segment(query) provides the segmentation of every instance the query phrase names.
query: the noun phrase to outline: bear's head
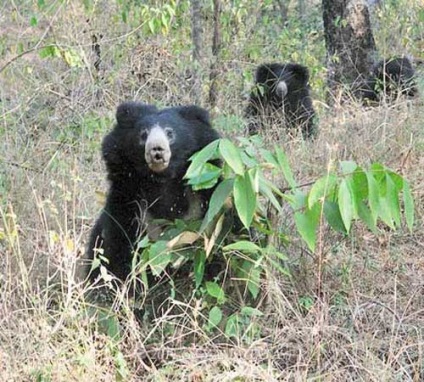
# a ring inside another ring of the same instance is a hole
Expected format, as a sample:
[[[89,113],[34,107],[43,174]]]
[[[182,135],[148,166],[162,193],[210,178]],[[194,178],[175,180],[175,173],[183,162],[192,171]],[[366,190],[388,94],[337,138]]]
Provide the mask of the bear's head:
[[[188,166],[188,158],[214,140],[219,138],[217,132],[211,128],[208,111],[196,106],[171,107],[160,110],[154,106],[133,102],[125,102],[118,107],[116,115],[117,123],[114,129],[105,139],[103,143],[103,154],[109,173],[135,170],[137,175],[148,176],[152,178],[174,178],[183,176]]]
[[[294,92],[301,88],[307,86],[309,79],[309,73],[307,68],[298,64],[288,63],[286,64],[273,63],[269,64],[264,64],[259,66],[256,72],[256,83],[265,86],[265,90],[271,94],[275,94],[282,99],[290,92]]]

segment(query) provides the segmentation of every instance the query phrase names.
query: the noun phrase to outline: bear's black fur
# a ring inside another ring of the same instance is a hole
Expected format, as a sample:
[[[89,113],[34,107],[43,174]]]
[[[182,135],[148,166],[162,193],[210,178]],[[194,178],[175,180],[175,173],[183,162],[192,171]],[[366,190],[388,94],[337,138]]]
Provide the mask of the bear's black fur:
[[[188,159],[195,153],[219,137],[218,133],[212,128],[207,111],[197,106],[172,107],[159,110],[155,106],[132,102],[126,102],[119,106],[116,113],[117,123],[113,130],[103,139],[102,152],[106,166],[110,187],[104,209],[92,230],[86,257],[91,260],[95,257],[95,248],[102,248],[104,257],[109,261],[105,265],[109,271],[124,281],[130,272],[133,251],[143,229],[149,231],[148,223],[153,219],[172,219],[201,218],[206,211],[212,190],[202,190],[194,193],[183,179],[189,164]],[[95,280],[100,272],[98,268],[90,273],[90,281]]]
[[[417,93],[417,88],[415,82],[415,70],[410,60],[406,57],[398,57],[396,58],[384,59],[375,64],[371,71],[370,75],[362,89],[361,94],[363,99],[376,102],[380,100],[382,96],[385,96],[392,100],[397,98],[400,95],[405,95],[411,97],[415,96]]]
[[[315,133],[314,117],[315,113],[310,94],[309,77],[309,73],[307,68],[301,65],[292,63],[283,64],[277,63],[259,65],[256,71],[255,82],[255,86],[250,95],[248,105],[245,113],[248,120],[248,133],[252,135],[265,130],[268,124],[273,125],[290,128],[300,128],[304,138],[311,138]]]

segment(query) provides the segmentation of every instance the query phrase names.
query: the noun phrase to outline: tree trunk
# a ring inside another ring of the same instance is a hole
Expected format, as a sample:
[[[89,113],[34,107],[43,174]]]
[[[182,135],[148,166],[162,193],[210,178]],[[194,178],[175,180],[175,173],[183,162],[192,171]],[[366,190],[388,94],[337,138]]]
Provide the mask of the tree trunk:
[[[353,90],[363,79],[367,77],[370,71],[376,51],[375,43],[371,27],[368,7],[363,0],[322,0],[325,41],[327,52],[328,84],[332,96],[339,97],[342,93],[343,87],[340,85],[347,84],[349,90]]]
[[[201,65],[201,55],[202,37],[201,8],[201,4],[200,0],[191,0],[191,9],[192,31],[192,35],[193,51],[192,55],[193,61],[193,69],[192,73],[193,77],[193,85],[192,92],[194,103],[200,105],[201,103],[202,90],[201,81],[201,75],[200,71]]]
[[[209,99],[209,103],[211,108],[215,107],[218,99],[217,80],[219,73],[219,63],[218,59],[221,48],[221,36],[220,23],[221,5],[220,0],[213,0],[214,8],[214,14],[213,19],[214,25],[212,47],[212,62],[210,70],[210,80]]]

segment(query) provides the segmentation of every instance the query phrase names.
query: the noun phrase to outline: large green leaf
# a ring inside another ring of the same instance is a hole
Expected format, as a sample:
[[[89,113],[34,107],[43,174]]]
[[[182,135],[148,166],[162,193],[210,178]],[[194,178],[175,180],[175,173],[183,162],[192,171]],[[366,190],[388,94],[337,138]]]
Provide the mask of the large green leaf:
[[[238,251],[246,253],[258,253],[262,251],[262,248],[260,247],[256,244],[252,242],[248,241],[245,241],[241,240],[243,241],[238,241],[236,242],[223,247],[223,251],[227,252],[228,251]]]
[[[331,201],[326,200],[324,203],[324,215],[327,221],[331,227],[337,231],[338,231],[345,234],[347,233],[346,228],[342,219],[339,208],[338,203]]]
[[[352,179],[352,183],[351,183],[356,203],[358,203],[361,201],[365,200],[368,196],[368,184],[367,177],[364,171],[359,167],[357,167],[355,171],[353,173],[351,179]]]
[[[311,209],[316,202],[321,201],[321,202],[326,198],[327,198],[333,194],[337,181],[337,176],[330,174],[321,178],[316,181],[311,188],[308,197],[308,208]]]
[[[234,184],[234,201],[237,212],[240,219],[245,227],[248,228],[250,227],[256,208],[256,194],[254,191],[250,176],[247,173],[243,175],[237,175]]]
[[[201,172],[206,162],[207,162],[211,159],[215,159],[217,156],[217,150],[220,140],[215,140],[206,146],[201,150],[193,155],[190,159],[191,163],[187,170],[184,178],[187,179],[193,178],[194,176],[198,176]]]
[[[340,184],[338,194],[338,203],[341,216],[347,233],[349,233],[351,226],[352,220],[355,215],[354,197],[350,183],[350,179],[343,179]]]
[[[208,281],[205,284],[207,292],[210,296],[216,298],[218,303],[223,303],[225,300],[225,294],[222,288],[215,282]]]
[[[202,224],[200,228],[201,233],[210,223],[220,211],[230,194],[233,189],[234,182],[233,179],[226,179],[219,184],[214,191],[210,200],[208,210],[203,220]]]
[[[187,183],[192,186],[193,190],[197,190],[210,188],[214,186],[218,181],[222,172],[222,169],[210,163],[207,163],[203,166],[202,170],[198,175],[191,177]]]
[[[231,168],[236,174],[241,175],[244,173],[244,166],[239,149],[228,139],[221,139],[219,146],[219,150],[222,156],[225,161]]]
[[[294,216],[297,229],[301,236],[308,246],[313,253],[315,251],[316,241],[316,235],[317,229],[319,222],[321,207],[316,203],[312,210],[306,209],[305,213],[296,212]]]
[[[375,178],[374,177],[373,173],[369,172],[366,172],[367,181],[368,185],[368,200],[371,216],[373,223],[374,227],[376,225],[380,207],[379,208],[380,203],[379,196],[379,186]]]
[[[208,322],[211,327],[216,327],[221,322],[223,315],[222,311],[218,306],[214,306],[209,312]]]
[[[376,225],[370,210],[366,204],[362,201],[360,201],[358,205],[358,213],[359,217],[368,227],[372,232],[376,234],[377,232]]]
[[[159,241],[151,245],[149,252],[149,264],[152,271],[153,275],[158,276],[162,273],[171,260],[171,253],[167,247],[167,241]]]

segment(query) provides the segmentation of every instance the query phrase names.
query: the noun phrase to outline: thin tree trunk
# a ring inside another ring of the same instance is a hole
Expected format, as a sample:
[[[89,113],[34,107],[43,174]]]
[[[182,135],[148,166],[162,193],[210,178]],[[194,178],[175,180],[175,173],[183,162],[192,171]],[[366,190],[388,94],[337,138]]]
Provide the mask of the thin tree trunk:
[[[192,0],[191,3],[192,35],[193,51],[192,55],[193,61],[193,87],[192,89],[193,99],[196,104],[201,104],[202,87],[201,84],[201,75],[200,71],[201,67],[201,55],[202,37],[201,8],[201,4],[200,0]]]
[[[221,36],[220,23],[221,5],[220,0],[214,0],[214,14],[213,19],[214,25],[212,47],[212,62],[210,70],[210,80],[209,99],[209,103],[212,108],[216,106],[217,101],[218,97],[218,85],[217,80],[219,73],[219,55],[221,48]]]

